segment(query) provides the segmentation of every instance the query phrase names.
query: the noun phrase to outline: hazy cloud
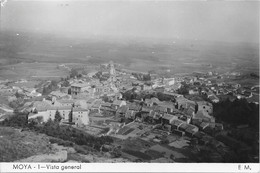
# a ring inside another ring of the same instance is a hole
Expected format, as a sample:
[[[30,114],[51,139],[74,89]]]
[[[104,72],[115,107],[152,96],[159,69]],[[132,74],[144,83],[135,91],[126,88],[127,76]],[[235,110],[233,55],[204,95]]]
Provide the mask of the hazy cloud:
[[[222,1],[207,2],[199,1],[194,2],[166,1],[162,2],[148,1],[110,1],[106,2],[100,1],[97,2],[91,1],[9,1],[2,10],[2,17],[3,27],[7,29],[17,30],[40,31],[56,33],[82,35],[80,36],[103,35],[129,37],[144,37],[167,38],[174,38],[178,37],[188,39],[217,40],[223,41],[242,42],[259,42],[259,2],[253,1],[249,2],[241,1],[234,2]]]

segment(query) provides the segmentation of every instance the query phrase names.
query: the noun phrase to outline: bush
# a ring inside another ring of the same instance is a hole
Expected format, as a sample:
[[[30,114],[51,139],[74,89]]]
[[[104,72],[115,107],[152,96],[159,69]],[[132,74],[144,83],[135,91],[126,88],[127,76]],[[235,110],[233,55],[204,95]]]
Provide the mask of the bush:
[[[89,154],[89,149],[85,149],[83,146],[75,145],[74,148],[78,153],[86,155]]]
[[[2,125],[6,126],[17,127],[27,127],[28,125],[28,114],[16,113],[15,114],[6,119],[2,122]]]
[[[56,144],[61,145],[67,147],[73,147],[73,143],[69,141],[66,141],[61,139],[55,138],[51,138],[48,140],[52,143],[58,143]]]

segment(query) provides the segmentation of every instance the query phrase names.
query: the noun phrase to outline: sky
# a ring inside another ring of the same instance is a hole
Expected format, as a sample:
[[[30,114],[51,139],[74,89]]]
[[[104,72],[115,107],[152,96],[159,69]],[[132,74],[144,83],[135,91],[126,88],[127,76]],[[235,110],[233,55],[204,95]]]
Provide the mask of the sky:
[[[106,36],[128,38],[133,38],[142,37],[166,39],[171,38],[188,39],[233,42],[246,42],[259,43],[259,1],[210,1],[137,1],[124,0],[118,1],[82,1],[76,0],[66,1],[58,0],[60,1],[41,0],[35,1],[13,0],[9,0],[2,9],[1,14],[2,27],[7,30],[23,31],[44,32],[55,34],[67,35],[84,37],[95,36]]]

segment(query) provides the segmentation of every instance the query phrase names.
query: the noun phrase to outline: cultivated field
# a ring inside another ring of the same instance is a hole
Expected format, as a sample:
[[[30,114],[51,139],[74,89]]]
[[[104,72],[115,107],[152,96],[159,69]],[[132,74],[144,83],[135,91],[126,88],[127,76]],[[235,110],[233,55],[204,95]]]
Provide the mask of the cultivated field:
[[[258,74],[259,68],[259,51],[257,44],[242,44],[199,41],[183,40],[178,40],[174,45],[171,40],[160,41],[152,40],[137,40],[133,41],[123,40],[103,40],[62,38],[55,36],[32,34],[34,33],[22,33],[18,36],[8,33],[1,35],[0,44],[0,77],[5,78],[14,78],[36,76],[63,76],[67,74],[65,71],[56,68],[58,64],[74,63],[78,65],[94,66],[102,63],[106,63],[111,60],[123,65],[123,68],[145,72],[152,70],[161,73],[171,74],[182,73],[191,73],[194,71],[199,71],[203,72],[210,71],[216,71],[220,73],[227,72],[236,72],[247,73],[254,72]],[[9,64],[15,64],[17,65],[5,66]]]
[[[52,63],[19,63],[17,64],[4,66],[4,67],[0,69],[0,77],[4,79],[14,80],[25,79],[37,80],[40,79],[55,79],[63,77],[65,77],[68,75],[68,71],[62,70],[64,69],[59,69],[57,68],[58,64]]]

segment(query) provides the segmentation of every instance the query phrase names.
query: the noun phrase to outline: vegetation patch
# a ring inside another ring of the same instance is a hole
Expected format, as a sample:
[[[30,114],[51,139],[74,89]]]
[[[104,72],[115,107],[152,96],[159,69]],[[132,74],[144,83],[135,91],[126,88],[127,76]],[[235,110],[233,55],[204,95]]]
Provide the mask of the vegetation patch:
[[[129,150],[124,149],[124,150],[122,151],[126,153],[134,156],[144,160],[150,160],[153,158],[148,155],[139,151]]]
[[[66,141],[58,138],[54,138],[52,137],[48,140],[52,143],[58,143],[56,144],[61,145],[67,147],[73,147],[74,144],[70,141]]]
[[[47,122],[43,124],[38,124],[34,121],[28,123],[28,115],[20,114],[16,114],[9,119],[8,119],[2,122],[2,125],[6,126],[19,127],[20,127],[31,130],[48,135],[49,136],[61,139],[65,141],[69,141],[73,143],[75,143],[79,145],[86,145],[96,150],[99,150],[102,145],[106,144],[110,144],[114,141],[113,140],[112,138],[108,136],[96,137],[74,128],[68,125],[59,125],[59,118],[55,119],[54,121],[50,120]],[[70,145],[72,144],[66,143],[66,144]]]
[[[259,131],[259,105],[257,105],[253,103],[249,103],[244,99],[237,100],[239,99],[237,99],[232,102],[228,99],[226,101],[217,103],[213,105],[214,107],[214,111],[213,115],[215,116],[218,121],[223,121],[237,126],[238,125],[247,124],[251,127],[255,129],[255,131]]]
[[[151,149],[147,150],[146,149],[145,154],[149,155],[152,159],[157,159],[165,156],[161,153],[157,151],[153,150],[149,150]]]
[[[12,127],[0,127],[0,162],[11,162],[25,158],[41,153],[47,153],[51,151],[51,148],[49,144],[49,138],[42,134],[38,134],[36,135],[35,133],[26,131],[20,132],[20,130],[11,128]]]

